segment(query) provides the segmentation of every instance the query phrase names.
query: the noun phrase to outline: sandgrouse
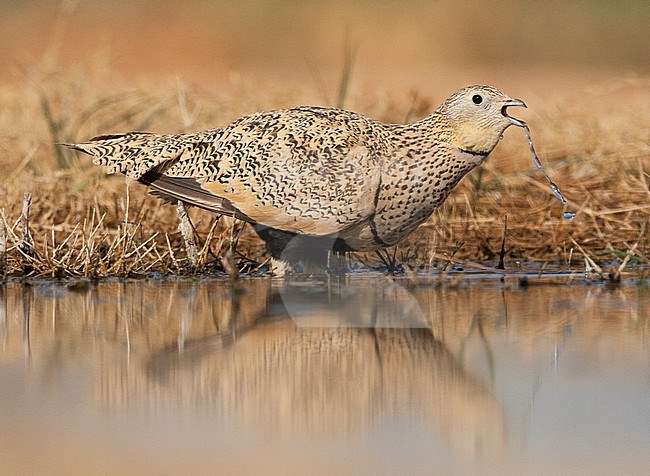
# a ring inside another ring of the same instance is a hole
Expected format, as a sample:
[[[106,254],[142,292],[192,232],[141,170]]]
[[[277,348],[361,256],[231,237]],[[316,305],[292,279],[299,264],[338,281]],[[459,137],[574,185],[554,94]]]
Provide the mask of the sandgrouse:
[[[483,162],[497,144],[507,126],[524,124],[506,113],[509,106],[525,106],[524,102],[510,97],[491,86],[470,86],[453,93],[434,113],[419,121],[408,125],[385,124],[356,113],[333,108],[305,107],[257,113],[237,120],[223,128],[188,134],[164,135],[142,132],[131,132],[98,136],[86,142],[66,146],[92,155],[95,164],[105,166],[109,173],[119,172],[149,187],[151,193],[168,201],[179,201],[250,222],[274,259],[292,266],[301,261],[321,262],[327,251],[373,250],[394,245],[411,233],[432,214],[465,175]]]

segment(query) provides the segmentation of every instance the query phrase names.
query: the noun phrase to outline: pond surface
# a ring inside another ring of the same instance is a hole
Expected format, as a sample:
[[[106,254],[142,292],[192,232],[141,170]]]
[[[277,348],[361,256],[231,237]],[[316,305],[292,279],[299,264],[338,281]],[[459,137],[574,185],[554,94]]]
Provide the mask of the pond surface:
[[[50,283],[0,286],[0,450],[3,474],[274,474],[461,474],[476,473],[499,474],[647,474],[650,469],[650,288],[638,285],[539,284],[477,279],[449,280],[441,285],[375,276],[347,278],[347,282],[286,282],[267,279],[244,280],[236,286],[220,281],[129,282],[111,281],[76,290]]]

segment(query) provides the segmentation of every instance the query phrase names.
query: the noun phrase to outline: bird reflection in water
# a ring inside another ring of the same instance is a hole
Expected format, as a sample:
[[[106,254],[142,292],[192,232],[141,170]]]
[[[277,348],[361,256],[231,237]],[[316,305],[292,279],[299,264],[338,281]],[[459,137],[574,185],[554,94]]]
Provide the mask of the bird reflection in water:
[[[81,286],[35,283],[30,287],[12,281],[0,289],[0,409],[2,416],[3,468],[9,454],[22,470],[26,450],[38,468],[51,468],[65,453],[75,461],[94,461],[109,448],[111,461],[129,451],[138,458],[152,447],[164,446],[167,460],[155,451],[141,461],[155,475],[178,459],[178,454],[201,447],[214,466],[230,454],[233,466],[266,464],[272,452],[279,467],[302,457],[311,464],[312,451],[339,455],[342,447],[350,449],[340,464],[363,463],[371,473],[381,447],[382,464],[408,447],[411,456],[424,455],[420,465],[452,458],[460,463],[497,464],[534,453],[545,461],[565,453],[557,466],[600,468],[598,458],[575,460],[571,448],[583,449],[585,430],[599,443],[610,442],[613,454],[622,452],[610,419],[602,420],[600,402],[611,401],[617,425],[633,425],[628,415],[642,415],[646,398],[647,351],[648,295],[643,286],[519,286],[491,281],[437,281],[348,275],[344,282],[284,281],[245,278],[237,284],[211,279],[136,282],[109,281]],[[601,392],[598,409],[585,427],[574,427],[573,412]],[[641,445],[646,425],[635,417]],[[251,462],[251,453],[262,449],[264,453]],[[571,417],[561,424],[559,414]]]
[[[435,302],[426,299],[424,310],[414,294],[392,279],[321,284],[295,282],[267,284],[250,282],[235,291],[223,291],[220,299],[210,298],[215,307],[212,329],[190,337],[184,330],[197,325],[197,305],[203,298],[196,293],[211,292],[201,288],[176,293],[174,298],[181,310],[179,332],[176,338],[151,351],[143,361],[144,377],[150,381],[145,398],[198,403],[221,412],[227,417],[260,430],[290,437],[302,435],[351,433],[385,421],[404,419],[425,425],[440,435],[454,448],[470,455],[498,453],[506,444],[506,420],[502,407],[486,384],[468,373],[434,330]]]

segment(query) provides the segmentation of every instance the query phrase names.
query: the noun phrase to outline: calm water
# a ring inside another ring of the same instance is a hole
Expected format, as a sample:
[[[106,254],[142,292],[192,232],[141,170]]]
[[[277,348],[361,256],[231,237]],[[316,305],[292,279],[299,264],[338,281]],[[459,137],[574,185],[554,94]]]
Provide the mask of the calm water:
[[[238,290],[223,282],[106,282],[86,290],[70,291],[64,285],[0,286],[0,447],[2,474],[86,474],[90,473],[171,474],[263,473],[324,474],[465,474],[650,473],[650,288],[632,285],[532,285],[476,279],[437,286],[379,277],[356,278],[342,284],[299,283],[265,280],[244,281]]]

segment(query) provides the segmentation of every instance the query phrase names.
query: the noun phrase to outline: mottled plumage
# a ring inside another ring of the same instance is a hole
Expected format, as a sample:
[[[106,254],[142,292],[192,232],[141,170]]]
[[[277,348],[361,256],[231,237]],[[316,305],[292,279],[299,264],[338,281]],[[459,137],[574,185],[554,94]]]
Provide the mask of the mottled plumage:
[[[273,257],[295,263],[306,248],[368,251],[396,244],[432,214],[462,177],[483,161],[496,145],[506,127],[519,122],[506,114],[506,106],[524,106],[522,101],[513,99],[491,86],[472,86],[456,92],[431,115],[416,123],[405,125],[385,124],[356,113],[332,108],[306,107],[258,113],[240,119],[223,128],[190,134],[165,135],[137,132],[99,136],[87,142],[68,146],[92,155],[94,163],[106,167],[109,173],[119,172],[150,187],[152,193],[168,200],[181,201],[218,213],[228,214],[254,224],[258,233],[267,243]]]

